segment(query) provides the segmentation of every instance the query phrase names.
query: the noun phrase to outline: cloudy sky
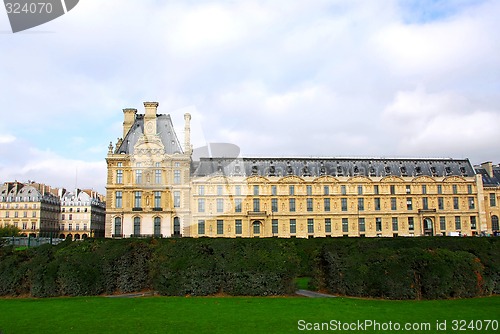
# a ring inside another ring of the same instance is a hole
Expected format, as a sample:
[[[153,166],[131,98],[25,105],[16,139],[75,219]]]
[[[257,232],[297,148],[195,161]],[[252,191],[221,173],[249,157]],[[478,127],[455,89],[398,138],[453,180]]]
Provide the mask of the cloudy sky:
[[[81,0],[75,8],[58,19],[26,31],[12,34],[5,9],[0,9],[0,180],[33,180],[67,188],[82,187],[105,191],[107,145],[122,136],[123,108],[136,108],[143,112],[143,101],[159,101],[159,113],[171,114],[179,137],[183,143],[183,113],[192,113],[194,147],[210,142],[225,142],[239,145],[243,156],[331,156],[434,157],[469,158],[473,164],[489,161],[500,163],[500,1],[462,0],[355,0],[245,1]]]

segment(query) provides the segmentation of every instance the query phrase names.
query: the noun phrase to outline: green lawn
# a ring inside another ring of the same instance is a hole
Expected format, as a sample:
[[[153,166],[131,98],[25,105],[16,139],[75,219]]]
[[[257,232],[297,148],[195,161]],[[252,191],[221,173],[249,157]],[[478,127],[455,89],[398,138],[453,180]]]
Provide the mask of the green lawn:
[[[447,330],[438,333],[452,333],[452,319],[475,320],[500,320],[500,296],[487,298],[435,301],[398,301],[366,300],[350,298],[329,298],[313,299],[297,297],[257,298],[237,297],[158,297],[124,298],[89,297],[34,299],[0,299],[0,333],[6,334],[15,333],[289,333],[298,332],[298,321],[303,320],[310,323],[335,321],[352,322],[370,320],[387,323],[391,321],[401,323],[430,323],[432,331],[426,333],[435,333],[436,321],[447,321]],[[406,333],[422,333],[426,331],[406,331]],[[481,333],[493,332],[482,329]],[[356,333],[361,331],[355,330],[348,332]],[[468,329],[467,332],[479,332]],[[376,333],[389,332],[381,330]]]

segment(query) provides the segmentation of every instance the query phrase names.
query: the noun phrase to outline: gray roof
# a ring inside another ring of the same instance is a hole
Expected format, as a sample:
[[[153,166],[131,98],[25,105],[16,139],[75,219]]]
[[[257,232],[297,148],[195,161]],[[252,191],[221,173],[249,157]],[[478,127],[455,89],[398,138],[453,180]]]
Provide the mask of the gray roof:
[[[453,176],[474,176],[475,172],[468,159],[459,160],[451,159],[396,159],[374,158],[239,158],[235,159],[227,158],[201,158],[200,161],[193,162],[191,173],[193,177],[200,177],[218,174],[233,176],[239,175],[244,176],[258,175],[263,176],[285,176],[289,175],[304,176],[320,176],[324,175],[339,176],[352,176],[383,177],[391,175],[395,176],[412,177],[423,175],[434,177]]]
[[[183,151],[176,134],[173,125],[170,115],[161,114],[157,114],[156,123],[157,125],[156,132],[160,137],[165,149],[165,154],[183,153]],[[136,114],[134,123],[123,140],[120,146],[116,149],[115,153],[124,154],[132,154],[134,147],[138,140],[144,133],[144,114]]]
[[[491,177],[488,173],[485,168],[481,167],[475,167],[476,173],[481,175],[482,176],[482,180],[485,187],[499,187],[500,185],[500,165],[499,167],[493,166],[493,174]]]

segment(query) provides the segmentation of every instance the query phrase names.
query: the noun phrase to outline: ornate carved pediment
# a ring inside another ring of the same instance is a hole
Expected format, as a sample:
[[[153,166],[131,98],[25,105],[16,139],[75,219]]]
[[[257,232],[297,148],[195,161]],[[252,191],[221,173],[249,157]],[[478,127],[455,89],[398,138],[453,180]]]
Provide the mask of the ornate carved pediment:
[[[466,182],[467,180],[465,178],[457,176],[449,176],[444,179],[443,182],[453,183],[458,182]]]
[[[217,184],[228,184],[232,183],[232,179],[227,177],[218,175],[219,176],[215,176],[208,178],[206,182],[208,183]]]
[[[354,183],[370,183],[373,181],[369,178],[364,176],[355,176],[348,179],[347,182]]]
[[[281,183],[291,183],[289,184],[296,183],[303,183],[304,181],[305,180],[297,176],[293,175],[290,176],[287,176],[280,179],[279,180],[278,182]]]
[[[334,177],[329,175],[324,175],[326,176],[321,176],[313,180],[314,183],[336,183],[340,181],[338,179]]]
[[[382,178],[380,182],[393,183],[400,183],[405,181],[400,177],[394,176],[387,176],[383,178]]]
[[[432,178],[428,176],[419,176],[414,178],[413,177],[412,182],[418,183],[421,183],[436,182],[435,179]]]
[[[266,178],[261,176],[249,176],[251,177],[247,177],[246,180],[247,183],[268,183],[269,181],[270,180]]]
[[[165,154],[165,149],[163,144],[159,136],[155,135],[156,136],[148,136],[142,135],[138,140],[134,147],[133,155],[138,156],[156,156]]]

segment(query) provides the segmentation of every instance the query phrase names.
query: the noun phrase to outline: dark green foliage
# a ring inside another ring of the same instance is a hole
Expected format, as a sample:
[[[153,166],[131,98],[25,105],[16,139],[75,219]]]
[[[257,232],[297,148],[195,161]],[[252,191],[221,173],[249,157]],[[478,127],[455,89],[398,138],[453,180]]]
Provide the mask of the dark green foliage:
[[[5,237],[19,236],[20,230],[20,229],[12,225],[8,225],[0,227],[0,238]]]

